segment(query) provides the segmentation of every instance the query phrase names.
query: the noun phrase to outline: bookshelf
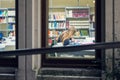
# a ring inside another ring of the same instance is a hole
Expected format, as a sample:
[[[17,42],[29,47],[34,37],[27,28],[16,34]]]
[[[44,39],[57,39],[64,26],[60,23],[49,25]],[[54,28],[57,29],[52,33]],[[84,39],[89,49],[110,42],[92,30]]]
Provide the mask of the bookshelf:
[[[90,30],[89,28],[90,32],[90,37],[94,37],[95,35],[95,14],[93,13],[91,14],[90,15]]]
[[[14,33],[15,31],[15,9],[13,8],[0,8],[0,33],[3,34],[3,37],[8,37],[10,32]]]
[[[91,15],[90,8],[91,7],[69,7],[59,8],[55,7],[57,8],[53,7],[55,8],[50,8],[49,13],[48,28],[48,32],[49,38],[48,36],[49,41],[48,39],[49,42],[47,43],[53,44],[51,43],[54,39],[54,42],[58,36],[65,30],[71,26],[74,26],[77,30],[77,32],[75,33],[74,37],[78,39],[84,39],[85,41],[86,37],[95,37],[95,29],[93,25],[94,25],[95,21],[94,15]]]
[[[66,27],[69,28],[69,26],[74,26],[77,30],[78,32],[79,30],[80,35],[78,36],[89,36],[88,31],[90,27],[90,8],[88,7],[67,7],[65,8],[66,14],[66,23],[67,21]]]

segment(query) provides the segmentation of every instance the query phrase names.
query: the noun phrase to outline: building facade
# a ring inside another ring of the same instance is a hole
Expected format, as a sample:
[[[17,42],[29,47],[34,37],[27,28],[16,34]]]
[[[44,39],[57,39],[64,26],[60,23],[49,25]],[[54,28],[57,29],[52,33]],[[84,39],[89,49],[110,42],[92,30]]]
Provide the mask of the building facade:
[[[18,41],[17,39],[18,47],[16,48],[20,49],[33,48],[41,48],[42,43],[42,28],[44,24],[42,22],[43,19],[42,14],[43,9],[41,9],[45,6],[42,4],[46,4],[46,1],[40,0],[19,0],[17,1],[16,1],[18,5],[17,6],[17,18],[18,31],[17,35]],[[105,27],[103,24],[105,31],[105,42],[110,42],[119,41],[119,28],[120,20],[119,18],[120,14],[119,5],[120,1],[118,0],[105,0],[105,2],[102,0],[105,3],[103,3],[100,5],[105,4],[105,6],[101,6],[101,8],[105,8],[105,14],[103,13],[100,14],[104,15],[100,17],[104,17],[105,20],[102,22],[105,23]],[[42,56],[40,55],[29,55],[27,56],[18,56],[18,67],[17,76],[18,80],[35,80],[36,76],[37,73],[39,69],[41,69],[42,60]],[[112,69],[112,64],[110,58],[111,58],[113,54],[112,53],[116,52],[115,56],[118,57],[119,57],[119,53],[118,50],[115,50],[111,49],[109,50],[105,50],[105,59],[107,59],[106,64],[107,62],[107,65],[106,69]],[[47,12],[46,10],[45,12]]]

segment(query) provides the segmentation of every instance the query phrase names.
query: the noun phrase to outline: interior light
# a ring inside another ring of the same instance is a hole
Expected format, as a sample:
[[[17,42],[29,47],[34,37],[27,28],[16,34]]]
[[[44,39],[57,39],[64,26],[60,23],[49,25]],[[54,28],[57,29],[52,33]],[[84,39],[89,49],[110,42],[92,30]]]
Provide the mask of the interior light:
[[[93,3],[95,3],[95,0],[93,0]]]

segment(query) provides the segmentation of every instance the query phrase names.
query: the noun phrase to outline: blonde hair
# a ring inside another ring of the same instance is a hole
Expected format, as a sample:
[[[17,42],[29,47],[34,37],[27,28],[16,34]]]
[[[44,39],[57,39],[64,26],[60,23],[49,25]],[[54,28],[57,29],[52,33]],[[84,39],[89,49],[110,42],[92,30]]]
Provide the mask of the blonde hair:
[[[71,26],[72,27],[68,27],[70,28],[62,34],[61,37],[62,42],[63,42],[67,39],[69,39],[73,36],[76,31],[75,27]]]

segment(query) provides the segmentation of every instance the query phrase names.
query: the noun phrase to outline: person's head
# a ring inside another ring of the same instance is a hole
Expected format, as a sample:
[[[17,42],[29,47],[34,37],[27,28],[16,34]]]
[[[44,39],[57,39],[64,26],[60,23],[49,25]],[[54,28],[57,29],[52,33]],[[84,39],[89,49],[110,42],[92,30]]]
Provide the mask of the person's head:
[[[64,32],[62,35],[62,41],[65,42],[63,41],[72,37],[76,31],[75,27],[71,26],[72,27],[69,27],[68,31]]]
[[[70,37],[72,37],[76,31],[75,27],[74,26],[70,26],[68,30],[69,36]]]

